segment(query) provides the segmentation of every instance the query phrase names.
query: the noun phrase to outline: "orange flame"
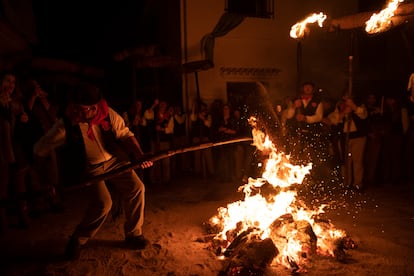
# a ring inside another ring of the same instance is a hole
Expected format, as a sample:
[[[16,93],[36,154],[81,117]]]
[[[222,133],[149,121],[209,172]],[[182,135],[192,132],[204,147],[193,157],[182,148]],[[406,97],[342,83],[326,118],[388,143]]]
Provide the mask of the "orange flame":
[[[271,238],[279,251],[279,255],[272,262],[289,267],[289,260],[292,260],[299,265],[306,261],[302,258],[304,246],[299,238],[300,234],[297,229],[290,227],[283,228],[282,240],[280,236],[280,228],[277,234],[272,231],[272,223],[284,215],[290,214],[295,222],[311,226],[317,238],[316,245],[317,253],[334,256],[335,242],[339,238],[345,236],[345,232],[337,229],[329,222],[320,223],[315,221],[316,216],[323,213],[326,206],[321,206],[316,210],[311,210],[303,206],[303,203],[296,200],[297,192],[290,187],[295,184],[301,184],[305,176],[310,172],[312,165],[300,166],[290,164],[288,155],[278,151],[275,146],[264,133],[256,129],[256,122],[253,117],[248,120],[253,127],[253,144],[262,152],[268,154],[265,169],[260,179],[249,178],[248,183],[238,188],[245,193],[244,200],[236,201],[218,209],[218,214],[210,219],[211,224],[220,227],[221,231],[215,238],[229,243],[231,239],[228,234],[237,232],[237,236],[246,230],[254,228],[260,239]],[[260,188],[265,184],[269,184],[274,188],[275,194],[264,197],[260,192]]]
[[[398,7],[400,3],[404,1],[405,0],[390,0],[390,1],[385,9],[381,10],[378,14],[374,13],[371,17],[366,23],[365,31],[370,34],[382,32],[388,30],[392,25],[392,18],[394,15],[394,13]]]
[[[313,23],[317,22],[320,28],[321,26],[322,28],[324,22],[327,17],[326,15],[321,12],[319,13],[315,13],[311,15],[302,21],[292,26],[290,32],[290,36],[293,38],[300,38],[304,36],[305,35],[305,31],[308,23]]]

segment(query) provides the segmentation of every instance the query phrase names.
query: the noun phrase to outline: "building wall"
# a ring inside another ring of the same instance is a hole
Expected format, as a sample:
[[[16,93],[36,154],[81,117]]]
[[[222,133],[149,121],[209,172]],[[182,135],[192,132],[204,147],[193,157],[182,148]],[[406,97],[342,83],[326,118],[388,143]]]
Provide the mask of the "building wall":
[[[226,86],[227,82],[238,81],[244,82],[261,81],[267,84],[270,99],[275,101],[289,95],[295,95],[299,80],[311,80],[329,93],[336,94],[342,93],[345,88],[348,77],[348,60],[351,36],[349,32],[335,33],[329,33],[324,29],[319,28],[315,25],[310,27],[311,33],[300,42],[301,54],[298,54],[298,41],[290,38],[289,33],[291,26],[307,17],[310,13],[323,12],[333,18],[351,14],[357,12],[358,5],[357,1],[336,1],[326,0],[302,1],[298,0],[284,1],[275,1],[275,14],[274,19],[247,18],[237,27],[224,36],[216,38],[214,52],[214,68],[198,73],[200,95],[203,100],[210,102],[216,99],[227,100]],[[182,10],[181,23],[182,27],[183,63],[199,60],[204,58],[200,43],[201,38],[206,34],[212,31],[225,9],[225,0],[217,0],[202,1],[196,0],[181,0]],[[184,100],[192,101],[196,95],[195,74],[184,74]],[[301,59],[301,66],[296,64]],[[298,75],[298,68],[302,73]],[[237,73],[237,68],[242,69]]]

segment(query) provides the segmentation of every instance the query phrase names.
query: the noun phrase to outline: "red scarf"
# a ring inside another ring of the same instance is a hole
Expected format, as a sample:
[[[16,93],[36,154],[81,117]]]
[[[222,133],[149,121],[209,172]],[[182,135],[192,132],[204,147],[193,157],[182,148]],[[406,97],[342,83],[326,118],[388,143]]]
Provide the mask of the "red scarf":
[[[301,95],[301,99],[302,99],[306,101],[308,101],[312,99],[312,95]]]
[[[92,125],[100,125],[103,130],[107,131],[110,127],[110,123],[106,119],[109,113],[109,108],[107,103],[105,99],[101,99],[97,105],[97,115],[88,122],[88,126],[87,135],[91,140],[95,140],[95,138],[92,129]],[[73,123],[87,122],[83,116],[78,105],[69,105],[66,110],[66,115],[71,119]]]

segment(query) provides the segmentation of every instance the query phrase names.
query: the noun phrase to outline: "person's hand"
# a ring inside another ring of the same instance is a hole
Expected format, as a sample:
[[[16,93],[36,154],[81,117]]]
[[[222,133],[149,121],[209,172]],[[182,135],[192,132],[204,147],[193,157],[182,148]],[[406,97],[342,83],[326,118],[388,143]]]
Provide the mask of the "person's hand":
[[[219,129],[219,132],[223,132],[226,133],[227,129],[228,128],[223,127],[219,127],[218,131]]]
[[[132,123],[133,126],[138,126],[140,122],[141,121],[139,116],[135,116],[135,117]]]
[[[148,168],[152,166],[153,166],[153,162],[151,161],[145,161],[141,163],[141,168],[144,169]]]
[[[46,92],[41,88],[39,89],[38,90],[37,96],[40,98],[46,98],[48,96],[47,92]]]
[[[357,106],[356,105],[352,99],[350,98],[346,98],[345,101],[346,106],[353,110],[355,110]]]
[[[375,107],[374,112],[373,110],[372,114],[381,114],[381,109],[379,107]]]
[[[296,99],[294,102],[294,107],[297,108],[301,107],[302,105],[302,100],[300,99]]]

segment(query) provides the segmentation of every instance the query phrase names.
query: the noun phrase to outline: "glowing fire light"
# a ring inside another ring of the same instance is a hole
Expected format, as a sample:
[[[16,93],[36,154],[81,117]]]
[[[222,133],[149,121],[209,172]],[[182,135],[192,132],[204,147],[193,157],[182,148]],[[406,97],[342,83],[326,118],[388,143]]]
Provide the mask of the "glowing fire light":
[[[392,25],[392,20],[391,20],[394,15],[394,13],[398,7],[400,3],[404,1],[405,0],[390,0],[390,1],[385,9],[381,10],[378,14],[374,13],[371,17],[366,23],[366,27],[365,28],[366,32],[371,34],[376,33],[378,33],[389,29]]]
[[[317,22],[320,28],[321,26],[322,28],[324,22],[327,17],[326,15],[321,12],[319,13],[315,13],[311,15],[302,21],[292,26],[290,32],[290,36],[293,38],[300,38],[304,36],[307,25],[308,24]]]
[[[254,234],[263,239],[270,238],[280,252],[273,260],[273,264],[281,264],[287,267],[293,262],[300,265],[306,262],[303,252],[307,250],[300,233],[300,229],[311,226],[316,238],[316,253],[334,256],[335,242],[340,238],[345,236],[345,232],[337,229],[329,222],[320,222],[315,221],[318,215],[323,213],[324,206],[320,206],[317,210],[310,210],[300,201],[296,199],[297,193],[292,186],[301,184],[305,176],[310,172],[312,164],[297,166],[289,163],[289,156],[277,150],[275,146],[264,133],[256,129],[255,117],[248,120],[253,127],[253,144],[263,153],[268,153],[268,159],[264,162],[265,168],[261,178],[255,179],[249,178],[248,183],[238,188],[244,192],[244,199],[227,205],[218,209],[218,214],[210,219],[210,224],[219,227],[220,231],[215,238],[228,246],[234,234],[238,235],[250,229],[254,229]],[[281,223],[275,227],[275,222],[287,215],[293,219],[291,225]],[[266,184],[271,185],[266,189],[275,194],[262,195],[262,189],[264,190]]]

